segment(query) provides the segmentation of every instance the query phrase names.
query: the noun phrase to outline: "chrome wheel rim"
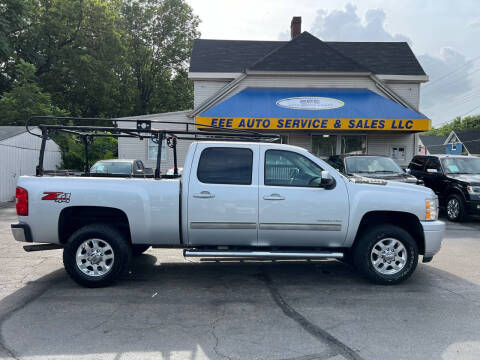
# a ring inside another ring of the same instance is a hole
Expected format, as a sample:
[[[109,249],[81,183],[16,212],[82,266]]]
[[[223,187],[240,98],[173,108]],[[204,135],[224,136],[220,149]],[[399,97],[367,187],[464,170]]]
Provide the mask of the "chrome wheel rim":
[[[377,272],[386,275],[394,275],[400,272],[406,265],[408,257],[405,246],[398,240],[393,238],[386,238],[377,242],[372,248],[370,257],[372,265]]]
[[[101,239],[87,239],[78,248],[76,254],[76,264],[80,271],[86,275],[96,277],[103,276],[110,272],[114,263],[114,252],[111,246],[105,241]]]
[[[460,205],[458,200],[454,198],[448,201],[447,208],[447,213],[449,218],[451,219],[455,219],[458,217],[460,210]]]

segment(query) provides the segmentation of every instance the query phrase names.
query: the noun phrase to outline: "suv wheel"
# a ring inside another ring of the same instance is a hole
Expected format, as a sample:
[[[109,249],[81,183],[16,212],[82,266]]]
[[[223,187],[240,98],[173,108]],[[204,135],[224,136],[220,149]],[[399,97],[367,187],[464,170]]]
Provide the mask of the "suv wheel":
[[[418,248],[415,241],[408,232],[399,227],[392,225],[380,225],[368,230],[360,236],[355,247],[353,255],[354,264],[357,269],[373,283],[389,285],[399,283],[409,278],[416,268],[418,261]]]
[[[446,213],[448,220],[455,222],[459,222],[463,220],[465,217],[465,205],[463,200],[460,195],[452,194],[454,195],[450,195],[447,199],[446,206]]]
[[[119,277],[123,272],[127,270],[130,262],[132,249],[130,245],[122,234],[114,227],[102,224],[93,224],[83,227],[72,234],[65,245],[63,255],[64,267],[71,278],[80,285],[88,287],[101,287],[109,285]]]

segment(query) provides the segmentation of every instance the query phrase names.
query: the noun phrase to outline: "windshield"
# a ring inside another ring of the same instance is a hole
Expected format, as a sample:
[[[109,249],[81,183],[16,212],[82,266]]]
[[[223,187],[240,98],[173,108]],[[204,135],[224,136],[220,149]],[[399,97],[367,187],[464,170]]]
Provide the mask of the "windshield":
[[[90,170],[90,173],[117,174],[123,174],[130,175],[131,173],[131,163],[127,162],[97,162],[99,163],[94,164]]]
[[[402,169],[390,158],[378,156],[359,156],[357,157],[352,157],[346,158],[346,172],[349,173],[403,173]]]
[[[471,157],[467,158],[446,158],[442,159],[442,164],[444,169],[447,174],[480,174],[480,158]]]

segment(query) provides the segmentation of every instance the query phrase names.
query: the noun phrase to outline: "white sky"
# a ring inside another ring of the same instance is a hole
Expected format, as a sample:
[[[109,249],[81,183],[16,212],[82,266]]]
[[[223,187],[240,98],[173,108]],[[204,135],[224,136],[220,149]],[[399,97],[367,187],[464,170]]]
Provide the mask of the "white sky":
[[[280,40],[288,38],[292,16],[302,16],[302,29],[311,32],[322,40],[351,41],[370,41],[407,40],[430,78],[430,82],[421,92],[421,110],[433,119],[434,126],[471,111],[469,115],[480,113],[480,0],[364,0],[360,1],[322,0],[186,0],[201,19],[200,30],[204,39]]]

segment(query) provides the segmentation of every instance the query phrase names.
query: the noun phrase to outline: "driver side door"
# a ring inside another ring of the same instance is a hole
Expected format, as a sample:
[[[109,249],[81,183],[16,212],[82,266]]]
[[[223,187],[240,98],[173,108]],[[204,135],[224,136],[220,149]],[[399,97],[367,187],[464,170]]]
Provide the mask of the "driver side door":
[[[331,174],[336,180],[335,188],[329,189],[319,186],[322,168],[317,164],[313,155],[307,153],[302,154],[291,151],[270,149],[266,146],[261,148],[259,183],[259,221],[258,246],[312,246],[316,247],[341,246],[344,241],[348,225],[348,201],[346,187],[343,181],[338,174]]]

